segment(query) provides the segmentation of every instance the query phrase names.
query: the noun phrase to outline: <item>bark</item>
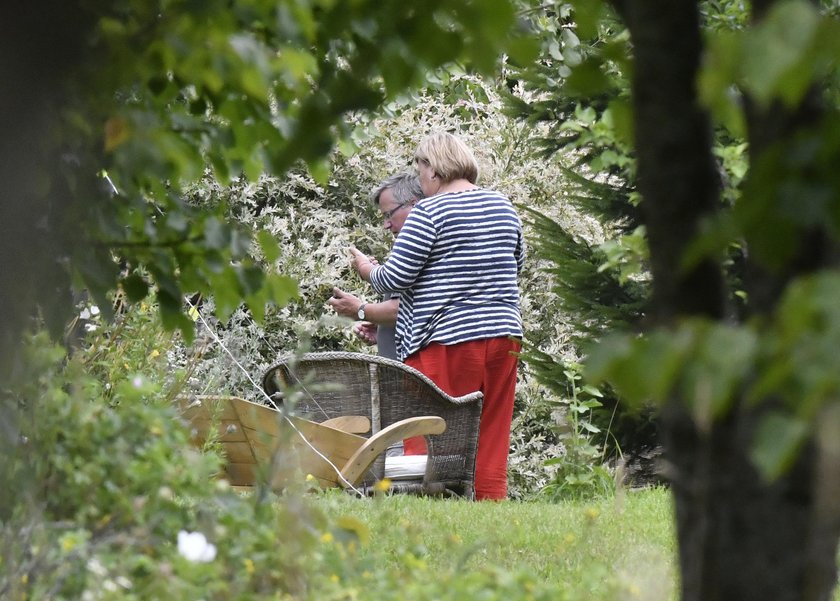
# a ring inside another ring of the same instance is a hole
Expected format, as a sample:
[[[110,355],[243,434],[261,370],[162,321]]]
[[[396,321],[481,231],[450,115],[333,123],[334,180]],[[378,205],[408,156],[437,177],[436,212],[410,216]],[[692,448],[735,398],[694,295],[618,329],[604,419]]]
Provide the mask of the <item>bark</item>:
[[[683,601],[810,601],[829,599],[836,580],[836,549],[840,526],[838,512],[839,454],[827,441],[831,436],[815,436],[808,441],[791,470],[772,484],[761,479],[750,459],[751,446],[761,414],[776,404],[772,398],[758,406],[736,400],[725,418],[705,426],[695,421],[680,398],[672,398],[663,407],[661,425],[675,500]],[[654,323],[666,326],[687,315],[721,319],[727,314],[722,273],[711,259],[685,270],[680,259],[703,219],[719,207],[718,183],[712,154],[709,119],[698,105],[695,84],[702,44],[696,3],[667,0],[616,0],[615,4],[630,28],[635,58],[633,92],[639,188],[650,247],[654,289],[651,313]],[[796,275],[827,264],[825,238],[802,232],[800,252],[785,271],[772,274],[749,266],[750,284],[758,299],[753,308],[761,312],[772,310],[786,284]],[[757,138],[755,152],[801,126],[810,109],[804,107],[799,115],[777,114],[781,107],[774,107],[766,115],[750,115],[751,131]],[[768,0],[757,2],[766,11]],[[839,421],[832,416],[826,423]]]

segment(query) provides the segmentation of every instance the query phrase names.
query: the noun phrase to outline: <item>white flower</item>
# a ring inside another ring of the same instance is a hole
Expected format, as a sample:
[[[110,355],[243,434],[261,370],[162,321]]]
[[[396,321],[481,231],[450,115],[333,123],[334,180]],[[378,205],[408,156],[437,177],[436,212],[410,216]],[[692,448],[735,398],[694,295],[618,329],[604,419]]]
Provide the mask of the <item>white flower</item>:
[[[178,533],[178,552],[185,558],[190,561],[203,563],[213,561],[216,555],[216,546],[208,542],[204,534],[200,532],[188,532],[183,530]]]
[[[107,573],[107,569],[103,565],[98,558],[94,557],[87,562],[87,569],[95,576],[99,578],[104,577]]]
[[[100,313],[100,309],[96,305],[93,305],[90,307],[90,311],[91,315],[95,316],[99,314]]]
[[[138,375],[133,378],[132,383],[132,384],[136,389],[140,389],[143,385],[143,378],[139,375]]]

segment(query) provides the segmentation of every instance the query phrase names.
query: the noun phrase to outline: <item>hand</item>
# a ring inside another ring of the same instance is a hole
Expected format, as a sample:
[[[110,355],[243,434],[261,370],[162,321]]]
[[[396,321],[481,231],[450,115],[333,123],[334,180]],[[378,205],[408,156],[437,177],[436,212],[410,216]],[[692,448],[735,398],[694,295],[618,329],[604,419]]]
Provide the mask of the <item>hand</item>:
[[[378,328],[377,325],[369,322],[360,322],[353,325],[353,332],[367,344],[372,345],[377,343],[377,332]]]
[[[357,272],[364,281],[369,281],[369,276],[374,267],[374,265],[371,260],[354,246],[350,246],[348,250],[351,256],[351,265]]]
[[[359,298],[349,293],[343,291],[336,286],[333,290],[333,296],[327,302],[339,315],[353,319],[357,319],[358,310],[362,302]]]

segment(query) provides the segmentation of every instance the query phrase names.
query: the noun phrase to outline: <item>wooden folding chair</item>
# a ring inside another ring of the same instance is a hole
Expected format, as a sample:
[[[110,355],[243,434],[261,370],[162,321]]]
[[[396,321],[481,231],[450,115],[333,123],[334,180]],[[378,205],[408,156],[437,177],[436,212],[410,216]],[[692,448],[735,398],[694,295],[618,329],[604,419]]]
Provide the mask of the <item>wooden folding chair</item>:
[[[371,429],[369,418],[362,416],[336,416],[322,423],[287,415],[272,407],[258,404],[233,396],[185,396],[178,399],[183,416],[190,424],[193,442],[202,447],[214,432],[226,458],[225,475],[232,485],[238,487],[253,487],[257,480],[259,465],[269,469],[268,478],[273,489],[282,488],[297,466],[305,474],[312,475],[322,487],[356,487],[373,463],[389,446],[408,437],[441,434],[447,428],[444,419],[437,416],[411,417],[390,425],[368,438],[358,435]]]

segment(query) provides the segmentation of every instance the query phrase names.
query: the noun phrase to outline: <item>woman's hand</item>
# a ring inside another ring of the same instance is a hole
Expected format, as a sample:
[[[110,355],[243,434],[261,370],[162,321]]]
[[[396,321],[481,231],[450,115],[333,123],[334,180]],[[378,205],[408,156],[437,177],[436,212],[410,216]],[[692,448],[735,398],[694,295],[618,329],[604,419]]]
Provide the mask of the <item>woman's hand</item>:
[[[364,281],[369,281],[370,272],[372,271],[375,265],[370,258],[365,255],[352,245],[348,250],[351,256],[351,265],[357,272]]]

